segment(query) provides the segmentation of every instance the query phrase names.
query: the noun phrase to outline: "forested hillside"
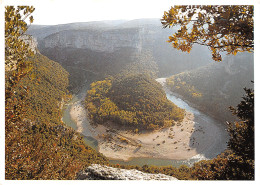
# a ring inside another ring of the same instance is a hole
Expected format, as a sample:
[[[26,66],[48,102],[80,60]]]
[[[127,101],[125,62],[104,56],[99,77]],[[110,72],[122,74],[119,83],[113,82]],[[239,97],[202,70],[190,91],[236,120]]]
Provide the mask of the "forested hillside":
[[[228,107],[237,105],[240,101],[243,94],[244,94],[243,87],[251,87],[254,85],[250,82],[254,79],[253,60],[253,55],[249,53],[241,53],[236,56],[229,56],[225,57],[222,63],[215,63],[210,65],[186,72],[181,73],[173,76],[167,79],[167,84],[173,92],[177,93],[183,96],[184,98],[193,103],[202,111],[208,113],[212,115],[218,119],[225,121],[230,120],[234,120],[235,117],[233,117]]]
[[[77,172],[85,166],[95,163],[107,164],[108,160],[103,155],[98,153],[90,147],[85,145],[82,137],[70,128],[66,127],[61,121],[61,112],[62,102],[66,101],[69,97],[67,89],[68,85],[68,73],[57,63],[40,54],[36,54],[35,56],[29,59],[31,63],[32,67],[31,71],[22,78],[16,86],[14,91],[15,93],[11,100],[6,102],[6,118],[5,135],[5,169],[6,179],[74,179]],[[8,80],[12,75],[12,71],[6,71],[6,87],[9,87]],[[19,118],[15,117],[19,114]],[[15,114],[12,115],[13,110]]]
[[[181,121],[184,116],[184,111],[175,105],[167,99],[161,85],[147,75],[137,74],[133,74],[131,75],[119,75],[115,78],[111,77],[104,80],[95,82],[91,84],[91,90],[88,91],[86,99],[86,106],[92,119],[97,122],[103,124],[108,121],[111,121],[126,128],[133,128],[141,130],[152,130],[170,126],[176,123],[174,121]]]
[[[69,90],[72,90],[72,92],[76,92],[80,86],[84,83],[86,79],[89,80],[94,80],[101,79],[108,75],[112,75],[116,73],[126,66],[126,64],[133,62],[133,58],[134,52],[131,48],[123,48],[113,53],[106,53],[95,51],[88,49],[84,49],[66,48],[62,49],[58,48],[54,48],[50,49],[47,48],[42,50],[43,53],[48,53],[48,57],[49,57],[56,61],[60,61],[60,64],[70,73],[69,80],[70,81]]]

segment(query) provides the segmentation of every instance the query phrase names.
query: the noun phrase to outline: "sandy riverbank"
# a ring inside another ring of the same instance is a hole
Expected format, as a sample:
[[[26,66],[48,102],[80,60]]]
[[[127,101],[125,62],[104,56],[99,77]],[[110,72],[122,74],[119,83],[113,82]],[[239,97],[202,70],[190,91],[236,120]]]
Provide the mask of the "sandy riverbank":
[[[128,160],[134,157],[152,157],[156,158],[177,159],[186,159],[191,157],[197,154],[196,150],[189,146],[191,136],[194,130],[193,114],[187,112],[184,121],[179,124],[159,131],[155,131],[150,133],[140,134],[135,134],[130,132],[124,131],[120,131],[107,127],[109,126],[97,125],[94,129],[89,123],[86,116],[86,112],[84,108],[80,102],[75,102],[72,106],[70,113],[72,118],[77,124],[77,131],[85,136],[91,136],[98,140],[99,146],[99,152],[103,153],[107,157],[112,159],[123,160]]]
[[[77,129],[76,131],[81,134],[85,136],[89,136],[93,137],[93,135],[95,132],[94,128],[91,126],[87,117],[87,113],[82,101],[83,100],[79,100],[75,102],[74,102],[71,107],[70,111],[70,115],[72,119],[76,124],[77,125]]]
[[[109,126],[99,125],[94,127],[90,125],[86,115],[86,111],[81,101],[77,101],[72,106],[70,112],[71,117],[77,124],[77,132],[78,132],[86,136],[91,136],[98,140],[99,146],[99,152],[103,153],[108,158],[120,160],[128,160],[134,157],[142,157],[157,158],[178,160],[189,159],[197,155],[206,153],[217,143],[222,139],[221,132],[218,126],[208,123],[210,120],[203,116],[197,116],[190,112],[186,112],[185,117],[183,121],[171,127],[148,133],[135,134],[128,131],[120,131],[113,128],[109,128]],[[108,123],[107,125],[112,125]]]

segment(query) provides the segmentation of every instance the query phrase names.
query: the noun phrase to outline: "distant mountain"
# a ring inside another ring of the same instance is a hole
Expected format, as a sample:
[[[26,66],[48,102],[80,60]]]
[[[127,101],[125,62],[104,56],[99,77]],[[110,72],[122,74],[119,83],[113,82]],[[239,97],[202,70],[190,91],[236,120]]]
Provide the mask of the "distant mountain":
[[[128,21],[126,21],[118,25],[117,27],[126,28],[141,27],[150,26],[157,27],[161,27],[161,23],[159,18],[145,18],[143,19],[136,19]]]
[[[110,28],[116,26],[125,22],[125,20],[117,20],[113,21],[107,20],[109,21],[102,21],[84,22],[73,23],[54,25],[31,25],[28,30],[27,33],[31,35],[32,35],[38,39],[42,39],[47,36],[51,34],[56,33],[60,31],[69,30],[92,29],[91,28],[97,29],[98,28]]]
[[[127,28],[142,27],[145,25],[161,26],[160,19],[138,19],[134,20],[106,20],[102,21],[82,22],[70,23],[66,24],[52,25],[36,25],[32,24],[29,28],[27,32],[28,34],[32,35],[38,39],[42,39],[47,36],[51,34],[66,30],[72,30],[93,29],[102,29]]]

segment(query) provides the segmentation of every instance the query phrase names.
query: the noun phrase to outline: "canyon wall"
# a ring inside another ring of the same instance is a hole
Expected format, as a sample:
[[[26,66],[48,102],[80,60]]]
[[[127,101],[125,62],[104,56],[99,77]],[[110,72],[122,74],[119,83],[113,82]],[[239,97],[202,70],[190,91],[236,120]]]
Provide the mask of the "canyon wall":
[[[134,28],[132,29],[126,29],[122,30],[118,29],[104,30],[75,30],[63,31],[56,33],[50,35],[46,37],[41,42],[41,47],[48,48],[53,48],[57,47],[62,48],[66,48],[89,49],[94,51],[111,53],[118,49],[126,47],[129,48],[133,48],[137,50],[137,51],[141,51],[142,47],[142,36],[139,29]]]

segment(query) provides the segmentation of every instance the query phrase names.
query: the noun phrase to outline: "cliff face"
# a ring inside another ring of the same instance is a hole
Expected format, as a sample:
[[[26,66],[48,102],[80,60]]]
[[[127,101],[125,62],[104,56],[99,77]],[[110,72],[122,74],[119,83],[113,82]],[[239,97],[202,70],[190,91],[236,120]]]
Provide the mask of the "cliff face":
[[[109,23],[103,22],[75,23],[62,25],[46,26],[34,26],[27,32],[37,39],[39,51],[49,58],[60,63],[70,74],[70,90],[74,91],[76,87],[85,82],[86,76],[93,76],[90,70],[99,77],[108,75],[112,75],[120,71],[128,65],[136,60],[134,56],[139,56],[148,61],[155,61],[158,67],[160,76],[164,76],[176,74],[186,70],[193,69],[207,64],[211,56],[207,56],[207,47],[194,47],[192,52],[189,54],[174,50],[167,41],[169,36],[173,33],[174,29],[163,29],[159,19],[140,19],[142,20],[124,21],[113,21]],[[146,55],[148,50],[152,55]]]
[[[130,170],[114,168],[106,166],[104,166],[96,164],[93,164],[84,170],[78,173],[77,178],[77,180],[178,180],[176,178],[162,174],[154,174],[144,173],[140,171],[136,170]]]
[[[45,38],[42,42],[42,47],[47,48],[53,48],[57,47],[62,48],[71,48],[90,49],[94,51],[106,52],[110,53],[123,47],[132,48],[136,49],[137,51],[141,51],[142,46],[140,30],[138,29],[126,29],[123,31],[120,29],[115,29],[111,30],[107,30],[103,31],[97,30],[86,30],[64,31],[52,34]]]
[[[63,48],[88,49],[95,51],[111,53],[119,49],[124,48],[130,48],[135,49],[139,52],[144,48],[153,48],[156,39],[160,39],[166,41],[172,30],[168,29],[162,29],[161,24],[159,19],[146,19],[142,20],[127,21],[124,23],[120,24],[120,20],[118,24],[109,24],[103,21],[92,23],[93,22],[85,23],[75,23],[62,25],[48,26],[41,26],[37,25],[29,29],[28,33],[35,37],[39,43],[39,49],[56,48],[54,47]]]

